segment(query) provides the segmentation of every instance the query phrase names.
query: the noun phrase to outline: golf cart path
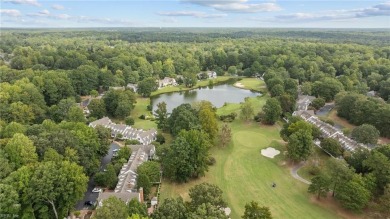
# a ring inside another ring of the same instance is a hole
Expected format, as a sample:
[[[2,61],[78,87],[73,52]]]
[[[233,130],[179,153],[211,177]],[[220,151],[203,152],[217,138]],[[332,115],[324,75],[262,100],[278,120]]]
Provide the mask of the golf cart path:
[[[299,176],[298,173],[297,173],[299,169],[305,165],[306,164],[302,162],[292,167],[290,171],[291,175],[296,179],[306,184],[311,184],[311,182]]]

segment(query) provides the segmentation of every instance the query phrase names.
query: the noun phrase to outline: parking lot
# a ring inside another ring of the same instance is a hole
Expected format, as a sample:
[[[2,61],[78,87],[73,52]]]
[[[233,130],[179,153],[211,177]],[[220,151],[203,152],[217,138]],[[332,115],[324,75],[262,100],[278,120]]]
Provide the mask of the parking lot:
[[[95,184],[93,178],[94,177],[91,177],[88,183],[88,185],[86,193],[84,194],[84,198],[76,204],[75,208],[77,209],[75,210],[85,210],[90,209],[94,206],[87,206],[86,207],[85,202],[90,201],[94,203],[95,203],[98,197],[99,193],[95,193],[91,191],[95,188]],[[117,145],[118,144],[112,143],[110,146],[110,148],[107,155],[106,156],[102,158],[101,162],[100,171],[103,171],[106,167],[107,164],[110,163],[111,160],[113,156],[113,150],[121,148]]]

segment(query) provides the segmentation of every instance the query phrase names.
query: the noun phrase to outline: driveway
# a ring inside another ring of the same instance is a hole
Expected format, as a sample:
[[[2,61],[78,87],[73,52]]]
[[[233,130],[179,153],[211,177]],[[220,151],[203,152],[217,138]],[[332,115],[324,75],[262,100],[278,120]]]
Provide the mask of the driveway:
[[[87,190],[85,194],[84,193],[84,198],[76,204],[75,208],[77,209],[75,210],[84,210],[93,208],[91,207],[84,206],[84,204],[87,200],[88,201],[96,202],[99,193],[93,193],[92,190],[95,186],[95,184],[93,178],[94,177],[91,177],[88,183]],[[117,144],[113,143],[112,143],[106,156],[102,158],[101,162],[100,171],[104,171],[102,170],[105,169],[108,163],[110,163],[111,160],[113,155],[113,151],[114,149],[118,149],[119,147]]]

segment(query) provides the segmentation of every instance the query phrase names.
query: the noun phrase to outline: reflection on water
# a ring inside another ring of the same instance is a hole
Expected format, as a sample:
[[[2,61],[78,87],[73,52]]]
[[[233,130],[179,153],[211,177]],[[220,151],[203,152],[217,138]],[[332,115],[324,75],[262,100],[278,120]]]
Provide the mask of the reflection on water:
[[[230,103],[238,103],[243,102],[245,97],[254,97],[262,94],[259,93],[237,88],[231,85],[226,84],[220,85],[205,87],[188,91],[181,92],[167,93],[156,96],[151,99],[154,111],[156,109],[156,105],[160,102],[166,102],[168,112],[172,112],[172,109],[184,103],[192,103],[198,101],[205,100],[209,101],[218,108],[223,106],[225,102]]]

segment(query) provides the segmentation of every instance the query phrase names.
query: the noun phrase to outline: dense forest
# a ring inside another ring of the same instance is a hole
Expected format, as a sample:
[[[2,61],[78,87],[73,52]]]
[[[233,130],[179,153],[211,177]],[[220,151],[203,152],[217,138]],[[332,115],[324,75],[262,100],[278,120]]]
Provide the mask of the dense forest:
[[[113,87],[137,84],[141,88],[139,94],[146,96],[156,89],[155,80],[167,77],[179,78],[186,87],[195,86],[199,71],[214,70],[219,76],[224,75],[250,77],[263,77],[272,97],[263,110],[274,112],[272,105],[278,105],[278,114],[266,118],[267,123],[272,124],[283,116],[290,116],[294,109],[298,92],[318,97],[322,103],[335,101],[339,116],[357,125],[368,124],[376,128],[382,137],[390,137],[390,57],[389,32],[382,30],[363,31],[359,30],[340,30],[222,29],[218,30],[204,29],[111,29],[69,30],[5,30],[1,32],[0,57],[0,191],[5,194],[6,202],[0,199],[0,208],[11,214],[19,214],[21,218],[59,218],[65,216],[82,196],[89,176],[93,176],[99,169],[99,161],[108,151],[110,131],[104,128],[92,129],[86,123],[106,115],[121,120],[130,115],[136,101],[136,94],[130,90],[109,90],[102,99],[91,101],[92,114],[86,119],[81,108],[77,106],[83,96],[96,95]],[[217,134],[208,137],[183,123],[175,127],[175,119],[185,120],[210,134],[212,129],[207,122],[202,121],[202,113],[215,115],[211,106],[201,107],[197,110],[185,105],[171,113],[178,115],[158,124],[160,129],[167,129],[176,138],[172,146],[178,147],[183,144],[193,145],[191,138],[198,139],[199,147],[209,148],[208,142],[202,139],[214,138]],[[173,159],[176,154],[167,149],[167,154],[173,158],[169,161],[162,159],[170,179],[185,182],[194,175],[203,175],[208,166],[197,165],[198,169],[186,170],[185,174],[178,175]],[[383,194],[389,179],[380,177],[380,188],[374,191]],[[380,155],[384,163],[389,163],[387,150]],[[381,175],[379,168],[372,167],[374,175]],[[374,91],[374,96],[367,96],[367,91]]]

